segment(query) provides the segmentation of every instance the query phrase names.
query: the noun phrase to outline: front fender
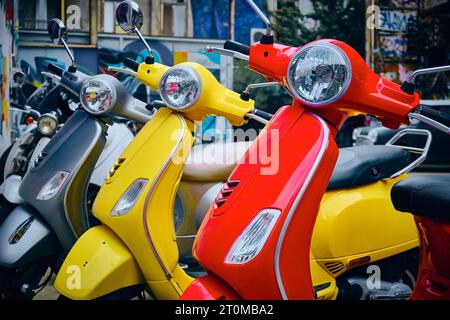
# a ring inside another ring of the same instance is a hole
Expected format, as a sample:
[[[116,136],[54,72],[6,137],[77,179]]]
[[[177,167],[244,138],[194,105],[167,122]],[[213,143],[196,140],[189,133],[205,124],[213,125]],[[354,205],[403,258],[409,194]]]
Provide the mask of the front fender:
[[[7,217],[0,227],[0,265],[9,268],[18,268],[40,258],[58,254],[60,250],[58,242],[54,234],[47,225],[33,208],[27,205],[21,205],[14,209]]]
[[[145,281],[137,264],[131,253],[124,243],[119,239],[113,231],[106,226],[102,225],[91,228],[82,235],[75,244],[67,256],[57,275],[54,286],[64,296],[74,300],[89,300],[98,298],[123,288],[145,283]]]

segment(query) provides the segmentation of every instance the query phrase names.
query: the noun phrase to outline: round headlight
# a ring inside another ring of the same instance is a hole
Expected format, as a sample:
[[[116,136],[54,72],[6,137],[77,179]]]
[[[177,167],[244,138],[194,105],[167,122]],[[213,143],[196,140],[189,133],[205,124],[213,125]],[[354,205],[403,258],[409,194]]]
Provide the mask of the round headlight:
[[[115,92],[108,83],[99,79],[90,79],[84,83],[82,87],[80,96],[83,107],[89,112],[95,114],[99,114],[103,113],[107,111],[114,105],[115,99]]]
[[[48,136],[53,135],[56,131],[58,126],[58,122],[57,118],[54,114],[50,113],[48,113],[40,116],[37,123],[37,127],[39,132],[43,135]]]
[[[290,90],[295,97],[307,105],[312,106],[322,106],[336,101],[344,95],[348,88],[351,80],[351,65],[345,53],[338,47],[330,43],[319,43],[315,43],[301,48],[296,54],[291,61],[288,68],[288,82]]]
[[[170,107],[177,110],[183,110],[189,108],[197,102],[201,93],[201,81],[196,71],[190,67],[186,66],[178,66],[170,69],[163,75],[159,85],[159,93],[163,101]]]

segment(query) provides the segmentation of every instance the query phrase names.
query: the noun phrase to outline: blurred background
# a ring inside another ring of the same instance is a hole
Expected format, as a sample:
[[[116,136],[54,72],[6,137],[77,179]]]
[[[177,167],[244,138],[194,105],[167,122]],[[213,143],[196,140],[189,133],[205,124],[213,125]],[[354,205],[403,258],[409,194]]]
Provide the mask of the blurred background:
[[[277,41],[284,44],[299,46],[319,38],[335,38],[346,42],[355,48],[372,68],[384,78],[400,83],[408,79],[412,71],[418,68],[450,64],[450,0],[255,0],[273,22]],[[125,34],[115,23],[115,9],[119,1],[103,0],[0,0],[0,23],[1,29],[0,52],[1,101],[0,146],[1,151],[16,137],[14,125],[9,107],[17,98],[12,75],[19,70],[25,73],[30,92],[44,81],[41,74],[49,62],[67,66],[69,62],[68,56],[62,48],[51,43],[47,33],[47,20],[57,17],[65,23],[69,31],[68,42],[74,53],[78,65],[82,71],[93,74],[106,72],[107,65],[121,65],[124,56],[142,60],[146,55],[145,48],[135,35]],[[173,65],[187,60],[204,64],[224,85],[237,91],[243,90],[249,83],[262,82],[263,78],[247,70],[246,64],[233,59],[202,51],[207,46],[222,46],[223,40],[232,39],[247,44],[258,41],[264,31],[264,25],[244,0],[138,0],[144,15],[145,22],[141,31],[148,40],[155,53],[156,60],[168,65]],[[357,117],[349,120],[342,129],[338,137],[339,146],[350,146],[357,140],[361,143],[377,143],[368,130],[353,130],[359,127],[379,127],[378,123],[369,117]],[[423,99],[440,101],[438,107],[447,108],[450,93],[449,74],[441,74],[420,79],[419,87]],[[267,88],[253,91],[258,108],[274,113],[280,106],[290,103],[290,98],[281,88]],[[145,101],[150,101],[157,98],[157,93],[150,92],[133,78],[116,74],[119,78],[134,95]],[[204,126],[223,132],[230,127],[223,119],[210,118]],[[223,134],[220,139],[231,139]]]

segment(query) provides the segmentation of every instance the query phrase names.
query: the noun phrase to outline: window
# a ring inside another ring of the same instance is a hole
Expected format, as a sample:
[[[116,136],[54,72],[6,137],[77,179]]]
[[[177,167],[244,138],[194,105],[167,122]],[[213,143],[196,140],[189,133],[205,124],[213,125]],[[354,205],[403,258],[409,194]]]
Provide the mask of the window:
[[[65,23],[68,29],[69,30],[85,32],[89,32],[90,28],[90,1],[82,0],[65,0]]]
[[[60,0],[38,0],[34,1],[24,0],[19,0],[19,28],[22,30],[33,30],[42,31],[47,30],[47,26],[48,20],[55,18],[59,18],[63,20],[69,30],[88,32],[90,28],[90,1],[82,0],[65,0],[64,5],[65,7],[63,11],[61,7],[62,1]]]
[[[34,1],[24,0],[19,0],[19,29],[24,30],[47,30],[47,24],[49,19],[61,17],[61,4],[60,0],[38,0]]]

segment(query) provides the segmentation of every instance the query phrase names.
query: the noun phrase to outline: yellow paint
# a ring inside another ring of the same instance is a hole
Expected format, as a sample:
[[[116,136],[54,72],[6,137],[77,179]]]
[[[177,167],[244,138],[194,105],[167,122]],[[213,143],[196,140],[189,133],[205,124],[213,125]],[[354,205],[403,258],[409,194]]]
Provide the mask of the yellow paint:
[[[409,176],[405,174],[399,178],[379,181],[375,183],[355,188],[329,191],[324,195],[316,222],[311,245],[311,265],[314,286],[331,282],[331,286],[319,294],[320,299],[334,299],[338,290],[335,284],[335,278],[350,270],[349,262],[354,259],[369,256],[372,263],[405,252],[418,246],[418,234],[412,215],[408,213],[401,213],[395,210],[390,199],[390,192],[393,185]],[[326,263],[340,263],[344,266],[340,271],[334,274],[327,269]]]
[[[55,288],[62,294],[70,299],[79,300],[94,299],[122,288],[144,283],[145,281],[135,260],[125,244],[106,226],[96,226],[84,233],[77,242],[75,247],[70,251],[61,268],[55,280]],[[76,288],[76,280],[77,272],[74,268],[79,269],[79,280],[80,287]]]
[[[193,106],[186,110],[183,110],[183,115],[187,118],[193,121],[203,121],[208,115],[225,116],[234,126],[240,126],[246,123],[245,115],[253,110],[254,106],[254,100],[242,101],[239,94],[222,86],[219,81],[215,78],[207,68],[199,64],[190,62],[178,64],[177,67],[186,66],[194,69],[201,78],[202,86],[202,92],[200,98]],[[157,63],[153,64],[148,64],[142,63],[139,67],[137,76],[138,80],[146,84],[153,90],[157,90],[161,79],[163,75],[170,68]]]

